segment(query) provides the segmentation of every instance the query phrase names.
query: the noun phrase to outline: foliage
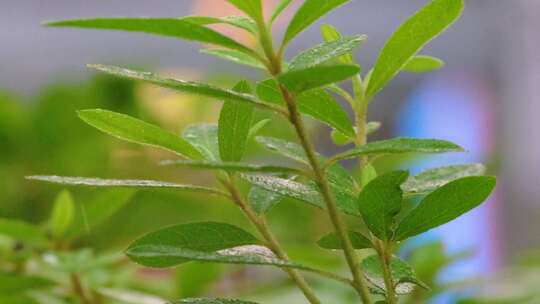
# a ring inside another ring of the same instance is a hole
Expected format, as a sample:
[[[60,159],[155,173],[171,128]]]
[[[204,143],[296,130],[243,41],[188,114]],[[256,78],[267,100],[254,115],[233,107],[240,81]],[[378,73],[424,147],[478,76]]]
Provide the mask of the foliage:
[[[449,222],[479,205],[488,197],[495,185],[495,178],[481,175],[483,170],[471,170],[471,165],[433,169],[415,177],[401,170],[378,175],[371,162],[374,158],[390,154],[463,152],[463,148],[452,142],[436,139],[397,138],[367,143],[367,108],[374,98],[400,71],[426,72],[443,66],[438,59],[416,55],[426,43],[441,33],[459,17],[463,8],[463,0],[434,0],[411,17],[395,32],[383,48],[373,68],[365,74],[355,62],[353,52],[365,40],[365,36],[343,37],[334,27],[323,26],[324,43],[301,53],[287,65],[283,57],[288,44],[315,21],[348,1],[344,0],[321,1],[305,0],[293,17],[277,50],[271,32],[272,22],[292,1],[282,1],[269,20],[265,19],[261,0],[228,0],[248,16],[220,19],[195,16],[180,18],[103,18],[52,22],[47,25],[141,32],[201,42],[221,47],[220,51],[209,51],[214,55],[266,70],[268,79],[258,83],[254,94],[248,81],[242,80],[230,89],[208,84],[162,77],[155,74],[113,66],[95,65],[89,66],[105,73],[152,84],[178,91],[212,98],[223,102],[218,124],[197,124],[186,128],[181,137],[129,115],[99,109],[79,111],[79,115],[86,123],[120,139],[173,152],[183,158],[164,163],[215,171],[215,179],[221,187],[215,188],[149,180],[87,178],[32,175],[32,179],[64,184],[113,188],[121,187],[164,188],[213,194],[229,200],[243,212],[258,236],[232,224],[212,222],[185,223],[160,229],[135,240],[125,252],[131,260],[149,267],[171,267],[191,261],[274,266],[286,273],[311,304],[322,302],[301,272],[307,272],[344,284],[352,289],[364,303],[397,303],[398,298],[414,291],[418,287],[426,288],[411,265],[394,255],[396,247],[408,238]],[[305,265],[301,262],[291,260],[267,223],[265,212],[285,198],[299,200],[320,208],[327,215],[334,229],[318,242],[321,247],[342,252],[350,272],[350,278],[339,273]],[[296,162],[285,166],[254,164],[245,160],[246,146],[260,127],[253,123],[255,111],[266,111],[293,129],[298,143],[273,138],[257,137],[257,141],[266,148]],[[343,138],[339,142],[354,142],[354,149],[325,158],[315,151],[306,129],[302,113],[328,125]],[[88,294],[100,293],[100,286],[80,286],[78,274],[94,263],[80,263],[81,254],[56,267],[70,274],[74,292],[83,304],[99,303]],[[55,238],[62,240],[69,231],[67,222],[74,219],[70,199],[62,193],[49,225]],[[253,49],[208,27],[217,22],[244,29],[258,40],[258,47]],[[335,92],[348,102],[355,114],[353,123],[329,92]],[[361,177],[348,172],[338,161],[357,158]],[[247,303],[240,300],[209,299],[184,299],[177,303]],[[424,197],[408,214],[401,214],[410,195]],[[364,228],[359,231],[348,230],[344,222],[345,213]],[[343,81],[352,81],[353,95],[340,87]],[[10,235],[15,239],[25,237],[40,240],[31,227],[27,236]],[[371,255],[360,255],[356,249],[370,248]],[[101,208],[93,209],[92,219],[100,218]],[[242,190],[247,184],[252,186],[249,196]]]

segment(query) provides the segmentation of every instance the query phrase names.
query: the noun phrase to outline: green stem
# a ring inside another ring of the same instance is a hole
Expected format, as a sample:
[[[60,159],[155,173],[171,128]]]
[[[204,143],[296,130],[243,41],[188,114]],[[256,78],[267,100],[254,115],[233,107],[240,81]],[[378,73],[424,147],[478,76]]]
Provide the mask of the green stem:
[[[395,291],[395,286],[393,278],[391,269],[392,251],[392,247],[390,243],[386,243],[378,239],[377,244],[377,250],[382,267],[383,272],[383,276],[386,292],[386,300],[388,304],[397,304],[397,299]]]
[[[92,304],[92,302],[87,296],[82,285],[79,275],[75,273],[71,273],[70,275],[70,279],[72,286],[74,294],[78,297],[81,302],[81,304]]]
[[[264,218],[257,215],[254,211],[244,199],[238,190],[234,183],[234,176],[230,175],[229,176],[231,182],[224,185],[229,189],[234,202],[238,205],[265,240],[268,246],[277,257],[285,261],[289,261],[289,257],[281,246],[279,242],[271,232]],[[314,292],[303,277],[297,270],[290,268],[284,268],[283,269],[300,289],[308,301],[312,304],[321,304],[321,301],[317,297]],[[320,274],[325,272],[316,272]]]

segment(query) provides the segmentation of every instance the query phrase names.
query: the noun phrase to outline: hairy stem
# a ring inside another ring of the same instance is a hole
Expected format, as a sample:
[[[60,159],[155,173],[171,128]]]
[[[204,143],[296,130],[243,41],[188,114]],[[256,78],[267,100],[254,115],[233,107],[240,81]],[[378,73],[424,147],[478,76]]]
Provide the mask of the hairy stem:
[[[386,243],[379,240],[377,243],[377,250],[382,267],[383,272],[383,276],[386,292],[386,300],[388,304],[396,304],[397,300],[395,290],[395,285],[391,269],[392,251],[392,247],[390,243]]]
[[[81,304],[92,304],[92,302],[87,296],[82,285],[79,275],[75,273],[71,273],[70,275],[70,279],[72,286],[74,294],[78,297],[81,302]]]
[[[234,201],[242,210],[250,221],[256,228],[265,240],[268,246],[277,257],[285,261],[289,261],[289,257],[281,246],[279,242],[271,232],[264,218],[257,215],[241,195],[234,183],[234,176],[230,175],[231,182],[226,185]],[[317,297],[302,275],[297,270],[283,267],[283,269],[295,283],[302,292],[308,301],[312,304],[321,304],[321,301]]]

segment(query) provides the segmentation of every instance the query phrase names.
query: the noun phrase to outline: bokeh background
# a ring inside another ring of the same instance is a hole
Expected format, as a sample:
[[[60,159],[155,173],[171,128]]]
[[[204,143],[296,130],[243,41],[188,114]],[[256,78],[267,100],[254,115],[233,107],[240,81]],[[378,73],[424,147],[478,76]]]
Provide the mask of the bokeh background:
[[[61,188],[24,181],[24,175],[51,174],[130,178],[151,178],[206,183],[211,175],[173,170],[156,166],[156,162],[170,155],[122,143],[98,132],[80,122],[74,113],[78,109],[100,107],[131,114],[178,132],[191,122],[216,121],[220,104],[144,85],[94,74],[85,68],[85,63],[103,63],[146,68],[192,80],[205,80],[226,86],[241,78],[256,80],[263,76],[251,70],[198,53],[198,45],[177,40],[129,33],[47,28],[40,25],[44,21],[81,17],[106,16],[182,16],[190,14],[224,16],[237,13],[222,0],[101,0],[0,1],[0,199],[0,216],[39,222],[48,215],[53,198]],[[469,251],[469,256],[438,273],[436,280],[448,282],[467,278],[476,282],[474,290],[460,289],[461,294],[481,293],[483,284],[475,278],[501,285],[500,292],[520,290],[530,283],[503,281],[524,261],[537,261],[534,251],[540,247],[540,159],[538,86],[540,82],[540,18],[540,2],[536,0],[495,1],[491,0],[468,0],[461,20],[421,52],[439,57],[447,63],[445,68],[430,74],[402,74],[378,97],[371,107],[370,120],[382,121],[384,127],[373,139],[397,136],[439,137],[452,140],[468,148],[467,155],[429,158],[386,159],[376,164],[380,170],[404,166],[414,172],[436,165],[479,161],[487,163],[490,172],[500,177],[497,191],[488,203],[465,217],[405,246],[403,254],[440,239],[445,253],[451,255]],[[140,191],[124,194],[129,202],[99,228],[90,231],[81,242],[97,249],[122,248],[128,241],[141,234],[172,223],[202,220],[231,220],[240,225],[249,226],[237,210],[223,202],[208,202],[207,198],[160,191]],[[384,42],[401,22],[428,1],[354,0],[349,4],[326,17],[320,23],[331,23],[346,34],[367,34],[369,39],[355,55],[364,67],[370,67]],[[221,266],[205,266],[204,274],[194,265],[183,274],[179,269],[175,285],[159,290],[166,296],[232,293],[242,293],[256,281],[280,287],[278,294],[289,297],[290,287],[284,286],[279,274],[242,269],[225,278]],[[321,213],[294,202],[277,207],[270,216],[273,227],[296,255],[313,262],[340,267],[336,256],[311,253],[304,245],[315,241],[329,226]],[[314,26],[292,44],[287,56],[321,42],[318,26]],[[316,135],[318,148],[326,154],[338,151],[330,142],[326,128],[314,124],[310,130]],[[105,199],[110,193],[88,189],[70,189],[82,206],[87,201]],[[262,133],[291,138],[291,132],[275,122]],[[447,292],[434,301],[454,304],[455,293]],[[269,293],[276,303],[275,293],[267,289],[254,293],[259,297]],[[278,36],[286,23],[286,15],[276,24]],[[239,33],[230,32],[245,43],[251,43]],[[262,151],[253,145],[250,151],[254,154]],[[274,1],[264,0],[270,8]],[[528,278],[521,271],[517,277]]]

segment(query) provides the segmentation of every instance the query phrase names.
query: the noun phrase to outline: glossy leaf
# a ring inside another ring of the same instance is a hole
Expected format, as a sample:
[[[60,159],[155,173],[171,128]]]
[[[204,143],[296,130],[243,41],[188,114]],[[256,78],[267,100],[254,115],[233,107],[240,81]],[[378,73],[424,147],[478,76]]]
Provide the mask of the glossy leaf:
[[[343,247],[340,239],[336,233],[333,232],[326,235],[320,239],[317,243],[321,248],[335,250],[339,249],[343,249]],[[349,231],[348,234],[354,249],[361,249],[372,248],[372,244],[370,240],[360,233],[353,231]]]
[[[277,193],[269,191],[257,186],[252,186],[248,194],[248,202],[254,211],[258,214],[264,214],[268,211],[274,206],[281,202],[284,198],[283,196]]]
[[[395,239],[399,241],[419,234],[446,223],[473,209],[485,201],[492,191],[496,183],[496,178],[488,176],[471,176],[455,180],[439,188],[424,198],[419,205],[403,218],[398,227],[395,234]]]
[[[74,219],[75,210],[75,206],[71,195],[68,191],[64,190],[56,198],[53,208],[49,223],[50,230],[53,237],[59,239],[63,237],[66,233],[69,228],[72,224]]]
[[[67,185],[101,187],[117,187],[140,188],[155,188],[172,189],[191,192],[198,192],[212,194],[224,194],[220,191],[215,189],[193,185],[181,184],[152,180],[113,179],[92,178],[80,177],[56,176],[27,176],[28,179],[60,184]]]
[[[392,234],[392,229],[394,225],[394,216],[398,214],[402,206],[402,192],[400,185],[408,178],[408,173],[404,171],[395,171],[379,176],[367,184],[360,193],[358,201],[358,205],[363,218],[370,231],[381,240],[387,240],[391,238]]]
[[[261,102],[257,100],[252,96],[248,94],[244,94],[206,84],[160,77],[152,73],[132,70],[127,69],[114,66],[100,65],[88,65],[88,67],[110,74],[121,77],[130,79],[143,81],[167,88],[183,92],[214,98],[218,100],[236,102],[249,103],[264,109],[271,110],[283,113],[283,109],[274,107],[266,103]]]
[[[371,142],[363,146],[348,151],[338,155],[334,158],[337,160],[352,158],[362,155],[391,154],[404,153],[435,153],[458,152],[462,152],[465,150],[458,145],[445,140],[416,138],[393,138],[391,139]]]
[[[270,18],[270,20],[269,22],[271,26],[275,20],[280,16],[282,12],[288,8],[293,1],[294,0],[281,0],[276,6]]]
[[[9,295],[18,294],[23,292],[27,292],[33,290],[52,288],[55,284],[51,281],[41,277],[10,273],[4,273],[0,272],[0,295],[4,296]]]
[[[434,57],[423,55],[418,55],[420,56],[415,56],[410,59],[403,68],[402,70],[406,72],[418,73],[422,73],[429,72],[440,69],[444,66],[444,62],[440,59]]]
[[[462,0],[433,0],[402,24],[384,46],[375,64],[373,74],[370,79],[366,94],[368,98],[372,97],[386,85],[407,63],[416,53],[422,49],[424,45],[441,33],[453,23],[461,14],[464,5]]]
[[[176,301],[169,302],[169,304],[256,304],[258,303],[252,302],[239,300],[231,299],[220,299],[200,298],[193,298],[189,299],[185,299]]]
[[[0,218],[0,235],[5,236],[32,246],[41,247],[47,244],[48,240],[46,234],[36,226],[26,222],[18,220],[12,219]]]
[[[220,159],[219,153],[218,134],[218,129],[217,125],[213,124],[205,123],[200,123],[189,126],[185,129],[182,135],[184,139],[192,144],[204,157],[204,159],[211,161],[219,161]]]
[[[244,65],[261,69],[266,69],[266,67],[259,61],[250,56],[249,56],[244,53],[235,50],[223,49],[203,49],[199,52],[206,54],[221,58],[238,64]]]
[[[357,65],[345,64],[336,64],[332,65],[321,65],[298,70],[289,71],[279,76],[278,81],[293,93],[298,94],[302,92],[345,80],[359,73],[360,69]]]
[[[218,139],[220,155],[221,159],[225,161],[240,161],[244,155],[247,144],[248,136],[251,125],[254,108],[252,104],[237,103],[229,101],[226,101],[223,105],[220,113],[218,131]],[[240,81],[233,89],[233,91],[241,93],[251,93],[251,89],[249,83],[246,81]]]
[[[343,36],[341,34],[336,28],[328,24],[323,24],[321,27],[321,33],[323,38],[326,42],[330,42],[342,39]],[[343,63],[349,64],[353,64],[354,63],[354,59],[352,53],[348,53],[343,55],[339,57],[339,61]],[[363,36],[360,36],[365,38],[363,40],[367,39],[367,36],[361,35]]]
[[[229,162],[207,161],[166,160],[161,162],[162,165],[171,166],[181,166],[204,169],[219,170],[223,170],[233,172],[251,172],[274,173],[299,173],[299,169],[275,165],[261,165],[238,162]]]
[[[396,294],[401,295],[411,293],[416,285],[427,289],[428,287],[421,281],[417,277],[413,269],[409,264],[397,257],[392,257],[390,268],[395,284],[395,290]],[[364,272],[369,281],[377,287],[385,291],[386,289],[384,282],[382,265],[378,256],[376,255],[371,255],[363,260],[362,264]]]
[[[484,174],[486,170],[484,165],[477,163],[476,164],[456,165],[435,168],[427,170],[415,176],[411,176],[401,187],[404,191],[415,193],[423,193],[432,191],[454,180],[469,176],[480,176]]]
[[[217,45],[240,51],[249,54],[254,53],[249,48],[222,34],[204,26],[189,17],[187,19],[177,18],[108,18],[80,19],[50,22],[46,24],[47,26],[64,27],[71,27],[95,29],[116,30],[135,32],[140,32],[165,36],[195,41]]]
[[[295,70],[308,68],[319,65],[347,54],[349,54],[363,43],[368,37],[364,35],[359,36],[347,37],[324,43],[302,52],[291,60],[289,64],[289,70]]]
[[[226,0],[230,3],[242,11],[255,20],[263,20],[263,16],[261,0]]]
[[[300,112],[320,121],[345,134],[350,136],[354,136],[354,131],[350,120],[346,112],[339,105],[332,95],[321,89],[314,89],[303,93],[297,96],[297,102]],[[257,94],[262,100],[282,106],[285,106],[285,102],[279,90],[275,81],[270,79],[258,83],[256,88]]]
[[[300,33],[310,25],[329,12],[338,7],[349,1],[350,0],[327,0],[323,1],[317,0],[306,0],[296,13],[289,24],[285,33],[282,45],[285,46]]]
[[[200,159],[201,155],[192,145],[178,136],[170,132],[164,130],[156,126],[123,114],[105,110],[97,109],[92,110],[83,110],[78,112],[79,117],[88,124],[102,131],[120,139],[135,143],[162,148],[171,151],[188,158]]]

